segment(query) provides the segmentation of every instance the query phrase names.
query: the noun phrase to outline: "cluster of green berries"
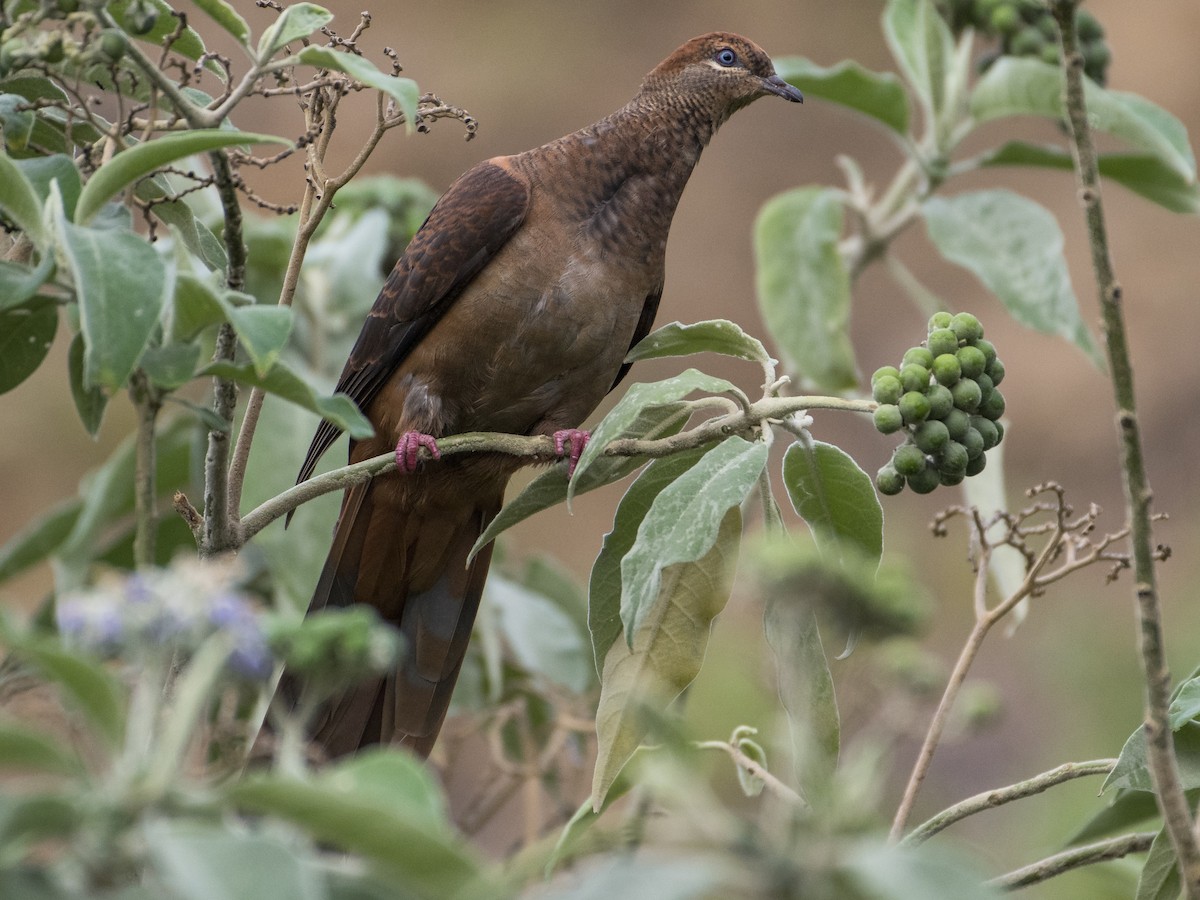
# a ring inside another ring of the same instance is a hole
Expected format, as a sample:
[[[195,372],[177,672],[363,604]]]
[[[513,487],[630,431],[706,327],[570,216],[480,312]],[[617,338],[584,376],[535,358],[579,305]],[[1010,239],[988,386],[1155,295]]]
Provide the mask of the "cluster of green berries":
[[[119,28],[100,28],[94,13],[106,4],[101,0],[43,0],[39,7],[11,20],[0,11],[0,78],[26,67],[38,67],[66,62],[75,66],[111,66],[120,62],[128,47],[127,34],[142,36],[150,34],[159,22],[159,9],[152,0],[132,0],[121,9],[118,18]]]
[[[970,25],[980,33],[1000,39],[999,53],[983,60],[985,68],[1001,55],[1038,58],[1048,63],[1058,64],[1060,52],[1055,21],[1045,4],[1036,0],[937,0],[938,8],[956,34]],[[1091,12],[1080,9],[1076,17],[1076,29],[1083,58],[1085,74],[1100,85],[1105,84],[1112,51],[1105,41],[1103,27]]]
[[[876,475],[876,487],[886,496],[900,493],[906,484],[917,493],[928,493],[940,485],[954,485],[984,469],[986,451],[999,444],[1004,434],[1000,419],[1005,410],[1005,400],[998,387],[1006,371],[991,342],[983,340],[983,328],[978,319],[969,313],[938,312],[929,320],[927,341],[905,352],[900,367],[884,366],[872,375],[872,395],[879,405],[873,415],[876,428],[885,435],[903,431],[905,438],[888,463]]]

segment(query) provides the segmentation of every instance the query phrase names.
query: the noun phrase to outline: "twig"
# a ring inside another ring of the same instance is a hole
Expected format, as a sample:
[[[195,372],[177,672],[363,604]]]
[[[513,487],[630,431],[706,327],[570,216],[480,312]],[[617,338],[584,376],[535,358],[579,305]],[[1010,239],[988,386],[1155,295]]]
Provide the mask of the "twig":
[[[725,741],[702,741],[695,744],[700,749],[719,749],[728,754],[735,765],[761,780],[774,794],[790,803],[802,808],[807,808],[808,804],[798,793],[732,743]]]
[[[750,435],[763,420],[779,421],[801,410],[822,408],[871,413],[876,405],[873,401],[811,396],[781,398],[767,398],[751,405],[749,409],[706,420],[694,428],[658,440],[616,439],[604,448],[605,456],[637,456],[659,458],[708,444],[732,435]],[[394,470],[394,453],[387,453],[318,475],[268,500],[241,519],[239,540],[245,542],[271,523],[304,503],[330,492],[346,488]],[[437,440],[441,457],[465,453],[494,452],[547,463],[556,459],[552,438],[479,432],[451,436]],[[419,458],[429,461],[428,452],[422,448]]]
[[[1129,524],[1136,598],[1140,619],[1140,646],[1145,685],[1145,734],[1149,772],[1189,899],[1200,897],[1200,841],[1180,778],[1168,716],[1171,680],[1166,658],[1155,567],[1150,507],[1152,495],[1144,465],[1132,370],[1122,309],[1123,291],[1116,278],[1109,249],[1099,183],[1098,164],[1090,130],[1083,83],[1083,59],[1077,45],[1075,18],[1078,0],[1053,0],[1050,6],[1059,28],[1064,74],[1064,100],[1069,122],[1072,154],[1078,178],[1102,313],[1106,348],[1116,402],[1123,478]]]
[[[949,807],[915,828],[900,843],[905,846],[916,846],[953,824],[974,814],[1040,793],[1054,786],[1076,778],[1108,774],[1118,760],[1110,758],[1077,763],[1067,763],[1026,780],[1004,787],[982,792]]]
[[[953,705],[983,642],[992,627],[1035,590],[1039,575],[1048,562],[1059,552],[1060,543],[1067,529],[1064,512],[1060,509],[1054,533],[1027,572],[1020,586],[1008,598],[989,609],[986,604],[989,546],[986,539],[986,529],[978,516],[974,517],[974,535],[979,544],[979,556],[976,561],[976,577],[974,595],[976,621],[961,651],[933,717],[919,752],[891,827],[889,841],[899,841],[945,728]]]
[[[1121,858],[1132,853],[1146,852],[1155,838],[1156,832],[1143,832],[1124,835],[1064,851],[991,880],[987,885],[1008,891],[1036,884],[1079,867]]]

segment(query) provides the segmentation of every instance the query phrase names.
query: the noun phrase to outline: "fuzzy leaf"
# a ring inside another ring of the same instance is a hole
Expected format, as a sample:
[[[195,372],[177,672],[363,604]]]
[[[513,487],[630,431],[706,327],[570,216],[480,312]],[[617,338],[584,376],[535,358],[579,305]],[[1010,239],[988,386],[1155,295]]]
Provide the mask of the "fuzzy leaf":
[[[634,347],[625,358],[626,364],[645,359],[681,356],[704,352],[712,352],[760,363],[769,361],[770,357],[762,343],[746,333],[735,323],[722,319],[704,321],[688,325],[677,322],[670,323],[652,332]]]
[[[735,505],[726,512],[715,539],[704,556],[692,562],[673,565],[662,573],[659,593],[651,608],[642,616],[631,645],[615,640],[605,658],[597,717],[598,755],[593,779],[592,809],[599,811],[615,779],[636,750],[647,730],[644,709],[663,710],[694,680],[700,669],[707,647],[712,621],[726,605],[736,563],[741,533],[741,512]]]
[[[837,555],[837,545],[844,543],[850,544],[870,562],[879,563],[883,547],[883,512],[870,478],[847,453],[830,444],[813,441],[810,447],[796,441],[788,448],[783,461],[783,480],[796,511],[809,526],[822,553]]]
[[[774,61],[777,73],[784,79],[801,90],[807,96],[816,97],[840,104],[876,120],[900,135],[907,134],[909,122],[908,98],[899,79],[891,73],[877,73],[866,69],[854,60],[845,60],[829,67],[823,67],[803,57],[784,57]]]
[[[397,76],[382,71],[366,58],[351,52],[338,52],[329,47],[309,46],[300,51],[299,58],[301,63],[343,72],[363,84],[381,91],[393,99],[405,116],[406,131],[412,132],[417,120],[417,109],[420,93],[417,83],[411,79]]]
[[[309,35],[322,27],[332,20],[333,14],[324,8],[312,3],[304,2],[287,6],[276,21],[260,36],[257,52],[258,62],[263,65],[280,49],[289,43]]]
[[[0,310],[0,394],[13,389],[34,373],[48,354],[58,327],[59,316],[57,304],[48,300],[35,300],[28,303]]]
[[[372,436],[374,432],[370,423],[349,397],[343,393],[324,398],[282,362],[275,364],[265,376],[259,376],[252,366],[240,366],[230,363],[213,363],[201,370],[199,375],[227,378],[249,386],[261,388],[320,415],[357,440]]]
[[[754,238],[758,303],[764,319],[789,368],[807,384],[834,392],[852,388],[857,382],[856,366],[848,335],[850,280],[838,248],[843,221],[843,208],[837,193],[827,188],[812,187],[793,190],[774,197],[764,205],[756,220]]]

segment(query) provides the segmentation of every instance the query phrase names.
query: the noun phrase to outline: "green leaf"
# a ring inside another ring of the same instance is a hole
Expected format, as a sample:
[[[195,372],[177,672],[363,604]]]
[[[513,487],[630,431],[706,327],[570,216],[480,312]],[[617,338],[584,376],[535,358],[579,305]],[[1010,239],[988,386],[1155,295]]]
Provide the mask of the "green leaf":
[[[1063,254],[1064,237],[1054,216],[1038,203],[1007,190],[988,190],[928,199],[922,208],[929,236],[945,258],[970,270],[1002,300],[1014,318],[1023,324],[1044,333],[1060,335],[1078,345],[1098,367],[1103,365],[1102,356],[1082,319]]]
[[[563,827],[555,846],[547,861],[544,874],[547,880],[561,862],[572,858],[585,835],[611,805],[630,791],[635,785],[635,781],[630,775],[631,766],[626,766],[610,786],[600,808],[595,810],[590,797],[583,802]]]
[[[305,2],[287,6],[277,20],[260,37],[257,52],[257,59],[260,65],[266,63],[280,48],[321,28],[333,19],[333,14],[321,7],[314,4]]]
[[[1154,791],[1147,758],[1144,729],[1139,727],[1128,739],[1122,749],[1117,763],[1102,785],[1101,792],[1116,788],[1150,792]],[[1174,743],[1179,769],[1180,782],[1185,790],[1200,788],[1200,722],[1188,721],[1174,731]]]
[[[250,295],[218,288],[211,279],[184,273],[177,280],[170,316],[169,333],[172,342],[188,341],[204,328],[225,320],[232,324],[259,377],[265,377],[279,359],[290,335],[294,319],[292,308],[276,305],[256,304]]]
[[[72,340],[68,356],[68,374],[73,400],[80,418],[89,435],[95,438],[102,423],[109,397],[100,386],[84,386],[84,367],[85,345],[83,334],[79,332]]]
[[[1119,137],[1137,149],[1155,156],[1190,184],[1196,180],[1196,166],[1185,128],[1173,115],[1136,95],[1105,90],[1089,80],[1085,80],[1085,97],[1090,124],[1093,129]],[[980,79],[971,96],[971,113],[979,123],[1015,115],[1036,115],[1063,121],[1062,76],[1058,67],[1038,60],[1003,56]]]
[[[28,158],[21,160],[16,163],[37,194],[43,207],[51,195],[51,184],[55,185],[62,199],[63,206],[69,217],[76,206],[81,190],[80,173],[71,157],[64,154],[54,154],[49,156]]]
[[[813,605],[776,591],[770,593],[764,613],[764,634],[774,656],[780,701],[787,715],[792,745],[794,776],[811,803],[828,797],[830,781],[836,768],[840,744],[840,719],[833,684]]]
[[[766,203],[757,217],[754,235],[758,303],[766,324],[789,367],[804,383],[832,391],[851,389],[857,382],[856,366],[848,335],[850,296],[850,280],[837,245],[843,225],[843,207],[836,191],[819,187],[807,187],[780,194]]]
[[[318,414],[349,434],[352,438],[363,439],[372,436],[374,432],[370,423],[349,397],[340,393],[330,397],[321,396],[294,372],[281,362],[276,363],[265,376],[259,376],[252,366],[240,366],[230,363],[212,363],[197,374],[230,379],[249,386],[258,387]]]
[[[1177,900],[1181,895],[1182,885],[1176,862],[1175,852],[1165,826],[1154,838],[1139,877],[1135,900]]]
[[[329,47],[309,46],[302,49],[298,56],[300,63],[343,72],[364,85],[382,91],[393,99],[404,115],[406,130],[412,132],[417,120],[417,105],[421,94],[416,82],[411,79],[382,72],[369,59],[351,52],[339,52]]]
[[[128,186],[173,162],[191,155],[227,146],[260,143],[291,144],[287,139],[273,136],[222,130],[194,130],[168,134],[131,147],[119,153],[99,168],[83,187],[73,217],[76,224],[86,224],[104,204]]]
[[[632,435],[631,429],[638,420],[643,418],[648,407],[673,405],[694,391],[703,391],[715,394],[738,390],[733,384],[723,379],[710,376],[695,369],[688,369],[678,375],[658,382],[633,384],[621,399],[593,430],[588,444],[580,458],[568,489],[568,502],[572,499],[589,468],[602,456],[603,449],[612,441],[623,436]]]
[[[43,561],[61,545],[74,526],[82,505],[78,499],[71,499],[54,507],[36,518],[0,547],[0,584],[31,566]]]
[[[776,71],[783,79],[800,89],[807,96],[816,97],[840,104],[876,120],[900,135],[907,134],[909,123],[909,108],[907,95],[899,79],[891,73],[876,73],[864,68],[854,60],[845,60],[829,67],[823,67],[803,57],[793,56],[774,60]]]
[[[1186,723],[1200,716],[1200,678],[1190,678],[1178,687],[1172,699],[1169,709],[1169,719],[1172,730],[1178,730]]]
[[[196,344],[175,343],[147,349],[141,358],[140,365],[152,383],[166,390],[174,390],[191,380],[200,356],[200,346]]]
[[[154,867],[171,889],[171,895],[186,900],[234,900],[251,897],[261,900],[325,900],[328,896],[323,877],[313,864],[297,856],[294,843],[285,842],[282,837],[259,833],[245,833],[216,825],[193,821],[169,820],[148,822],[142,833]]]
[[[741,513],[735,505],[726,511],[716,536],[706,553],[695,561],[671,566],[661,573],[659,595],[641,617],[631,644],[614,640],[604,659],[601,694],[596,717],[598,751],[592,786],[592,809],[600,810],[615,779],[636,750],[647,729],[646,709],[662,711],[697,677],[705,654],[712,621],[727,603],[741,537]]]
[[[420,774],[421,763],[396,751],[381,751],[379,755],[390,758],[380,762],[367,757],[367,771],[356,770],[354,765],[363,766],[362,758],[332,766],[315,779],[305,780],[268,775],[248,777],[229,786],[229,798],[242,810],[273,815],[296,825],[317,840],[363,856],[391,874],[419,896],[453,896],[476,877],[482,866],[444,822],[431,819],[424,786],[429,776]]]
[[[48,300],[36,300],[28,303],[0,310],[0,394],[13,389],[35,372],[49,352],[57,329],[59,318],[57,304]]]
[[[124,730],[126,701],[125,690],[114,676],[99,662],[63,648],[56,640],[34,637],[13,638],[12,634],[5,634],[5,640],[21,657],[27,659],[50,681],[55,685],[84,716],[110,749],[116,749],[121,742]]]
[[[797,440],[788,448],[783,461],[783,481],[796,511],[807,523],[821,552],[837,557],[839,545],[852,544],[869,561],[879,562],[883,548],[883,513],[871,479],[847,453],[830,444],[814,441],[807,445]]]
[[[578,694],[585,692],[593,681],[593,674],[584,640],[575,622],[555,603],[532,589],[493,573],[488,579],[485,589],[485,602],[492,604],[496,612],[500,629],[517,660],[526,671],[546,678]]]
[[[958,851],[926,844],[913,849],[871,840],[860,840],[848,848],[840,867],[838,885],[845,885],[845,896],[870,898],[874,900],[912,900],[930,898],[952,898],[956,900],[998,900],[1003,894],[985,884],[985,875]]]
[[[0,129],[3,133],[4,148],[10,152],[21,155],[28,151],[36,120],[35,114],[23,98],[8,94],[0,95]]]
[[[27,266],[0,260],[0,312],[27,303],[48,280],[54,271],[54,261],[52,253],[43,255],[38,265],[32,268]]]
[[[753,739],[752,735],[757,734],[757,729],[747,726],[738,726],[729,742],[747,757],[765,770],[768,769],[765,750],[759,742]],[[765,786],[764,780],[741,765],[736,765],[736,770],[740,786],[746,797],[755,797],[761,794]]]
[[[46,235],[41,213],[42,207],[34,187],[8,155],[0,151],[0,211],[20,230],[27,234],[32,243],[40,250],[44,250],[46,243]]]
[[[83,767],[81,760],[65,746],[61,740],[32,730],[13,722],[0,722],[0,767],[7,772],[13,770],[60,775],[82,775]]]
[[[566,883],[547,885],[544,891],[538,890],[538,900],[612,900],[617,897],[632,900],[704,900],[721,897],[734,897],[744,893],[735,875],[715,854],[694,851],[684,855],[611,853],[600,857],[578,873],[578,878],[560,880]]]
[[[661,594],[664,572],[674,565],[693,562],[706,554],[717,539],[729,509],[740,505],[755,486],[767,460],[768,448],[762,441],[749,442],[737,437],[728,437],[659,493],[640,525],[633,545],[621,561],[621,618],[625,626],[626,641],[632,646],[635,634]]]
[[[746,333],[735,323],[722,319],[716,319],[685,325],[677,321],[666,325],[652,332],[634,347],[625,358],[626,364],[645,359],[681,356],[704,352],[712,352],[747,360],[763,363],[770,361],[770,357],[762,343]]]
[[[1187,214],[1200,214],[1200,186],[1181,175],[1157,157],[1152,155],[1111,153],[1098,156],[1098,166],[1101,175],[1110,179],[1145,198],[1173,212]],[[1054,145],[1037,145],[1019,141],[1011,141],[979,157],[978,162],[980,166],[999,166],[1004,165],[1045,167],[1070,171],[1074,168],[1070,154]]]
[[[1119,790],[1110,804],[1095,814],[1066,841],[1067,846],[1077,846],[1115,835],[1127,833],[1143,823],[1159,817],[1157,802],[1153,794],[1136,790]],[[1195,791],[1188,793],[1189,802],[1194,804],[1196,800]]]
[[[621,608],[622,587],[621,562],[635,542],[640,525],[659,494],[701,459],[712,447],[701,447],[654,460],[638,477],[623,496],[616,512],[612,529],[604,538],[603,546],[591,570],[588,593],[588,621],[597,673],[602,673],[605,659],[612,645],[622,633]]]
[[[180,199],[164,200],[173,190],[167,178],[160,175],[139,180],[134,187],[134,195],[144,201],[155,201],[150,209],[153,215],[166,224],[173,227],[186,248],[211,270],[223,270],[227,263],[227,255],[223,244],[197,215],[188,201]]]
[[[195,4],[241,44],[248,47],[248,42],[250,35],[250,28],[244,18],[225,0],[194,0]]]
[[[105,231],[73,225],[59,211],[55,216],[59,241],[79,299],[82,332],[85,340],[83,383],[85,387],[100,386],[111,391],[119,389],[125,384],[158,324],[162,309],[173,283],[173,268],[168,268],[151,245],[137,235],[124,231]]]
[[[84,812],[65,795],[48,793],[16,795],[11,791],[0,797],[0,843],[9,848],[49,838],[66,838],[76,831],[84,816]],[[30,895],[23,892],[7,893],[0,882],[0,896],[26,898]]]
[[[889,48],[933,120],[940,118],[947,101],[947,81],[954,61],[954,41],[946,23],[930,0],[889,0],[883,14],[883,27]]]

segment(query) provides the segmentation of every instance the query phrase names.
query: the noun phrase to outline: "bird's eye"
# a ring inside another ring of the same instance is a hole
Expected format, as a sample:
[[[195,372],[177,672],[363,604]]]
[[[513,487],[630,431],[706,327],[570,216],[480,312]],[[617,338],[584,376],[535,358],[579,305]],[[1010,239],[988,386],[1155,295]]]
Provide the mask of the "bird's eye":
[[[737,56],[735,52],[727,47],[717,52],[715,59],[721,65],[727,67],[733,66],[737,61]]]

